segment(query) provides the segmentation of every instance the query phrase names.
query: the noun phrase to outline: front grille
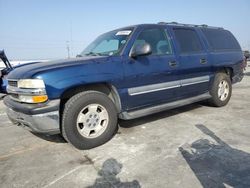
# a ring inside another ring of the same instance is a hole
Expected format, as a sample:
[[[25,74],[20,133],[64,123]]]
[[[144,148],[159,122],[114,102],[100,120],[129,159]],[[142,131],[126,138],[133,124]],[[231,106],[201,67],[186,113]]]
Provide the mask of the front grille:
[[[14,87],[18,87],[17,82],[17,81],[12,80],[8,80],[8,85]]]

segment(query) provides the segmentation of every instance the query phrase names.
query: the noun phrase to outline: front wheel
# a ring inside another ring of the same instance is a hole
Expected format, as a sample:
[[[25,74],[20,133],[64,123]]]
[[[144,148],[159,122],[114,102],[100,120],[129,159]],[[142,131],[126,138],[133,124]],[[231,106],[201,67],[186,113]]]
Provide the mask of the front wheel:
[[[115,133],[117,129],[117,113],[116,108],[113,102],[109,97],[104,94],[100,92],[94,91],[86,91],[78,94],[69,99],[65,106],[62,119],[62,134],[65,139],[74,146],[79,149],[89,149],[103,144],[112,138]]]
[[[229,101],[231,97],[232,91],[232,86],[230,76],[225,73],[217,73],[215,76],[213,84],[210,90],[210,93],[212,97],[209,101],[209,102],[212,106],[221,107],[226,105]]]

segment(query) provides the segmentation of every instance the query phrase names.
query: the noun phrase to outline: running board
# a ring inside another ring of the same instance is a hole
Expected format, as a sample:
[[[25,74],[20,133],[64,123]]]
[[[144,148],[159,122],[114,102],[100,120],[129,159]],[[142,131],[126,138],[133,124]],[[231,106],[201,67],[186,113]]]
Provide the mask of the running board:
[[[156,113],[166,110],[168,110],[182,106],[183,106],[211,98],[211,95],[208,93],[206,93],[204,94],[189,98],[176,101],[159,105],[138,110],[129,112],[121,112],[123,113],[119,114],[119,118],[122,119],[126,120],[133,119]]]

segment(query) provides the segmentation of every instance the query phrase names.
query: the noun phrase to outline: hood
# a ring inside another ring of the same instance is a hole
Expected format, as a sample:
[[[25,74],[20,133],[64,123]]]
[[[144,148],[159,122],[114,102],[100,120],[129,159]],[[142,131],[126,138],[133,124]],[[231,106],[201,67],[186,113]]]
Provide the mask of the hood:
[[[82,65],[96,62],[100,62],[105,61],[105,60],[110,57],[96,56],[85,56],[85,57],[70,59],[66,59],[53,61],[43,62],[30,63],[17,66],[14,70],[9,73],[8,78],[9,79],[16,79],[31,78],[36,74],[56,69]]]

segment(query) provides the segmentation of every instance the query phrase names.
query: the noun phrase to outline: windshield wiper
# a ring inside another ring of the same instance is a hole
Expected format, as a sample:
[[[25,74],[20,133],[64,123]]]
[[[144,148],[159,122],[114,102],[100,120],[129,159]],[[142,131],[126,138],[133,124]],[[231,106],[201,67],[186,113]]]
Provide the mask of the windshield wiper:
[[[78,54],[77,53],[76,58],[84,57],[80,54]]]
[[[88,55],[95,56],[100,56],[101,54],[100,53],[90,52],[83,55],[90,56]]]

